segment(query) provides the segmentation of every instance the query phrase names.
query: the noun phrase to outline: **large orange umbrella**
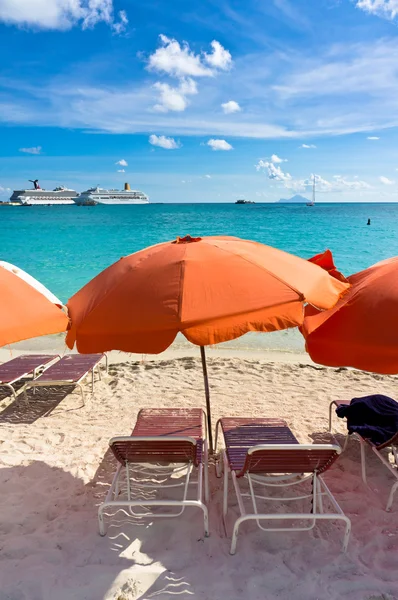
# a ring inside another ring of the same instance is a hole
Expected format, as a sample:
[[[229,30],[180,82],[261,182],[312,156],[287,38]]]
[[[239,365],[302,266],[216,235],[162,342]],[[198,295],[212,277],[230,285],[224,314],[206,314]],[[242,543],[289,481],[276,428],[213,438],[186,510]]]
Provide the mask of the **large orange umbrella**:
[[[318,363],[330,366],[349,366],[377,373],[390,374],[398,374],[398,256],[379,263],[347,278],[352,287],[333,309],[323,312],[318,311],[309,305],[305,311],[306,316],[302,328],[302,332],[306,340],[306,348],[313,360]]]
[[[54,333],[65,332],[68,325],[68,318],[64,312],[47,298],[44,294],[33,287],[18,275],[5,268],[0,267],[0,347],[23,340]]]
[[[71,298],[67,304],[72,324],[65,340],[71,349],[76,341],[78,352],[89,353],[116,350],[138,353],[160,353],[170,346],[179,331],[189,340],[201,347],[203,366],[206,375],[203,346],[234,339],[250,331],[272,331],[300,325],[303,320],[303,303],[308,302],[322,309],[331,308],[349,286],[329,276],[327,272],[305,260],[262,244],[230,237],[187,238],[183,238],[153,246],[121,259],[99,274]],[[205,376],[208,411],[210,416],[207,381]]]

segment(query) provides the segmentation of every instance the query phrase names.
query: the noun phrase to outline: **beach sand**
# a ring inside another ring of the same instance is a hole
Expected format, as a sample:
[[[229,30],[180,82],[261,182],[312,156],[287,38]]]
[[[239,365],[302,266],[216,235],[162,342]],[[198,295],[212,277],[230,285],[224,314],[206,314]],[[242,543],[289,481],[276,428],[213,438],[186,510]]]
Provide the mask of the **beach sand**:
[[[290,600],[343,599],[352,600],[390,600],[398,597],[397,568],[398,544],[398,494],[390,514],[384,510],[392,480],[386,469],[368,453],[369,488],[361,482],[358,443],[352,440],[342,458],[325,474],[326,481],[353,525],[347,555],[341,552],[343,530],[340,524],[322,523],[309,532],[262,533],[255,525],[243,525],[235,556],[229,556],[231,527],[238,508],[231,488],[227,538],[221,520],[222,486],[210,468],[210,538],[203,538],[203,521],[200,511],[188,508],[180,519],[154,519],[137,524],[120,515],[109,521],[107,537],[98,536],[97,511],[112,479],[115,464],[108,449],[108,439],[116,434],[129,435],[140,407],[204,406],[203,379],[197,347],[188,352],[173,349],[156,360],[113,353],[108,376],[97,382],[93,396],[88,389],[84,408],[79,394],[60,389],[51,392],[41,389],[25,403],[21,396],[15,401],[5,398],[0,405],[0,467],[1,511],[0,600],[163,600],[196,598],[202,600]],[[374,393],[397,395],[398,379],[345,369],[329,369],[316,366],[304,355],[208,350],[208,365],[214,421],[222,415],[284,417],[300,442],[331,441],[326,429],[329,401]],[[342,443],[345,424],[335,419],[336,438]],[[0,360],[9,359],[9,352],[3,349]]]

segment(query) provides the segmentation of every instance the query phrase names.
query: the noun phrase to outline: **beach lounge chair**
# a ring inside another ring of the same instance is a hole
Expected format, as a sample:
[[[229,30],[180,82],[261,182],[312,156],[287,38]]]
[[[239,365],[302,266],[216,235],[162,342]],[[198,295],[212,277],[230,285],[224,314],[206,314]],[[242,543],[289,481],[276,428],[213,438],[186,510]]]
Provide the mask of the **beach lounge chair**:
[[[94,392],[94,380],[95,370],[98,374],[100,380],[101,379],[100,362],[105,360],[106,372],[108,368],[107,358],[106,354],[72,354],[63,357],[43,372],[40,376],[26,384],[24,388],[25,398],[27,400],[26,392],[29,388],[46,387],[65,386],[78,387],[81,393],[84,405],[84,392],[82,384],[85,378],[91,374],[91,391]]]
[[[345,449],[350,438],[354,437],[359,440],[360,444],[361,460],[361,473],[363,482],[367,485],[366,464],[366,446],[370,447],[374,454],[387,468],[396,480],[391,489],[387,500],[386,511],[390,511],[393,503],[394,495],[398,488],[398,432],[393,435],[390,439],[383,443],[376,445],[370,440],[363,437],[356,432],[347,435],[344,447]],[[336,400],[331,402],[329,406],[329,432],[332,432],[332,416],[333,408],[337,408],[341,405],[349,405],[351,401],[340,401]],[[393,465],[385,455],[384,450],[389,449],[393,457]]]
[[[303,531],[312,529],[318,520],[341,520],[346,524],[343,545],[344,552],[347,548],[351,527],[350,520],[346,517],[323,479],[322,475],[338,457],[341,449],[338,445],[320,444],[299,444],[285,420],[262,418],[223,418],[218,421],[216,428],[216,444],[220,426],[222,430],[225,444],[218,467],[218,476],[222,476],[220,467],[224,469],[224,483],[223,516],[227,516],[229,474],[231,473],[239,507],[240,514],[234,525],[230,553],[235,554],[239,528],[242,523],[249,520],[254,520],[262,531]],[[277,491],[284,487],[293,492],[296,486],[305,482],[312,484],[312,492],[284,497],[261,494],[260,490],[266,488]],[[308,510],[301,512],[281,512],[284,502],[306,500],[308,504]],[[305,521],[294,527],[265,527],[261,522]],[[275,502],[276,506],[275,512],[261,512],[258,507],[259,501]],[[248,493],[242,493],[240,482],[243,478],[247,480],[249,489]],[[325,496],[335,512],[325,512],[324,501]]]
[[[203,409],[191,408],[166,408],[164,409],[143,409],[139,412],[135,426],[131,436],[118,436],[111,439],[109,445],[119,464],[112,483],[105,500],[98,512],[100,534],[105,536],[104,513],[111,509],[122,510],[131,516],[140,518],[149,517],[179,517],[187,507],[195,507],[203,510],[205,536],[209,534],[207,507],[203,501],[203,479],[204,483],[205,501],[208,501],[208,454],[206,428],[206,417]],[[189,488],[191,484],[195,489],[193,499],[189,499],[190,493]],[[191,479],[194,469],[198,472],[195,481]],[[178,499],[169,497],[179,492]],[[157,511],[157,507],[164,507],[162,512]]]
[[[47,368],[55,361],[59,360],[60,356],[58,355],[22,355],[0,365],[0,387],[7,387],[11,392],[15,400],[18,394],[13,384],[29,377],[35,379]]]

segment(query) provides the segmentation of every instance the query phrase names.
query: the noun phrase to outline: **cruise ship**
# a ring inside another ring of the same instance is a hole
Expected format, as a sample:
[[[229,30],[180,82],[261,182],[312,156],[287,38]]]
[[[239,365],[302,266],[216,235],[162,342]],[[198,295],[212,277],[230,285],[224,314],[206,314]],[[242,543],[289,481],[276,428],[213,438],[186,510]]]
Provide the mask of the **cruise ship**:
[[[41,188],[37,179],[35,180],[29,180],[33,185],[33,189],[18,190],[14,190],[10,198],[10,203],[28,206],[43,205],[70,205],[74,203],[77,193],[75,190],[69,189],[62,186],[57,187],[53,190],[46,190]]]
[[[98,187],[88,189],[75,198],[74,199],[75,203],[79,205],[91,205],[95,204],[118,205],[149,204],[149,197],[141,191],[135,190],[131,190],[129,184],[125,183],[124,190],[109,189],[109,190]]]

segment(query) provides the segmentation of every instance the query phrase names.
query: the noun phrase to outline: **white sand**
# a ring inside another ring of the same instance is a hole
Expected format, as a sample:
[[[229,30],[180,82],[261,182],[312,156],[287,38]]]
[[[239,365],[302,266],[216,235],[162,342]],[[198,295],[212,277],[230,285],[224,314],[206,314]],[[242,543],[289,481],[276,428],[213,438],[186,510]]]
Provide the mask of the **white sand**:
[[[112,364],[108,378],[96,384],[95,396],[88,393],[84,409],[78,394],[40,390],[27,406],[21,401],[4,400],[0,407],[0,475],[1,505],[0,600],[128,600],[171,599],[177,594],[181,599],[220,600],[323,599],[376,600],[398,598],[398,493],[391,514],[384,511],[392,477],[369,455],[369,489],[361,483],[358,444],[352,440],[348,450],[324,477],[347,515],[352,519],[352,533],[347,555],[341,553],[342,526],[322,523],[311,532],[265,534],[252,525],[243,526],[235,557],[229,556],[229,539],[224,534],[221,517],[221,483],[211,470],[210,538],[203,539],[201,512],[187,509],[181,518],[136,524],[120,518],[112,521],[105,539],[98,535],[96,510],[104,497],[115,467],[107,449],[108,439],[117,434],[130,434],[138,409],[145,406],[204,406],[203,383],[200,363],[195,347],[190,357]],[[259,353],[245,358],[210,350],[208,356],[214,422],[221,415],[276,416],[285,418],[300,441],[327,440],[327,410],[330,400],[379,392],[395,397],[398,378],[375,376],[355,371],[326,369],[303,363],[268,362],[270,357]],[[235,497],[231,494],[230,524],[237,511]],[[335,421],[338,431],[343,432],[343,424]],[[4,350],[1,359],[9,358]]]

